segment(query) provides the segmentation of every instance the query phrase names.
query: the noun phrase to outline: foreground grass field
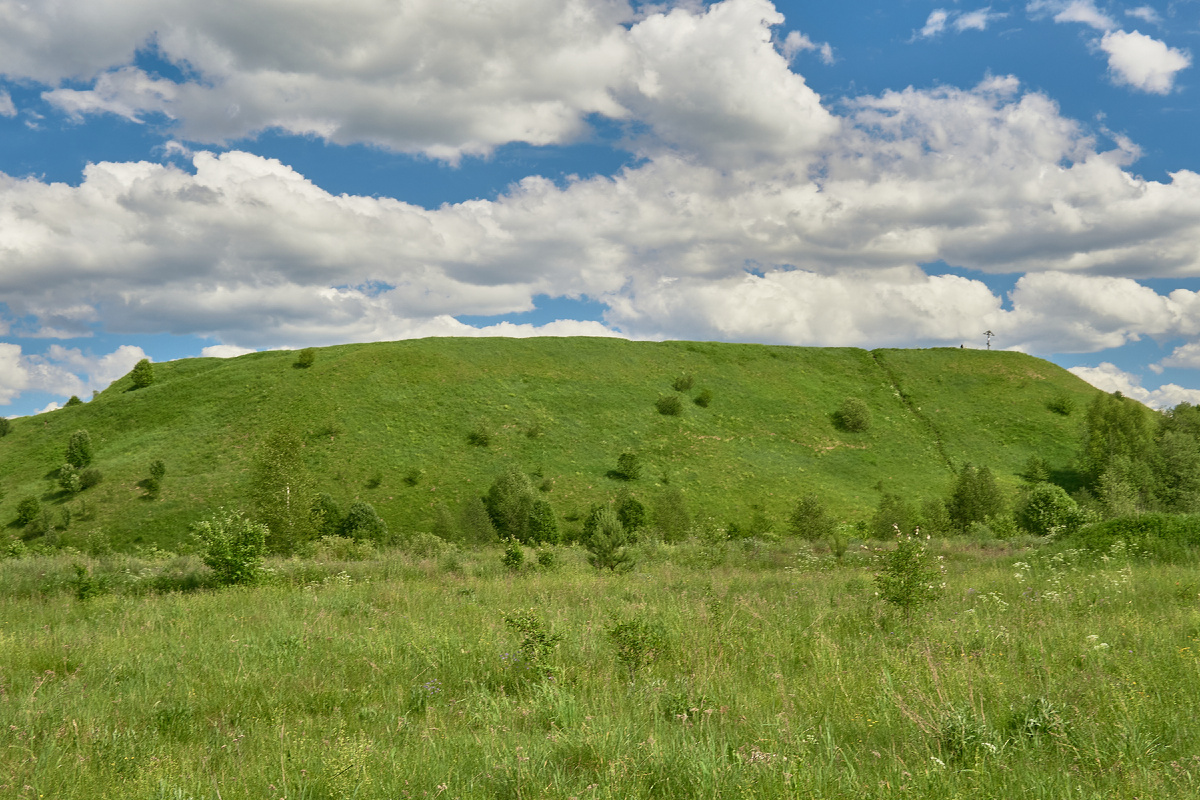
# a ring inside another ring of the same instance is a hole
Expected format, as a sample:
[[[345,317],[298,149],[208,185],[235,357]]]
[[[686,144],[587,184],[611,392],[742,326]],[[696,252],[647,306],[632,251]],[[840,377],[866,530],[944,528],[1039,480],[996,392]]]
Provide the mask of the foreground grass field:
[[[1194,563],[1162,565],[1117,548],[1101,557],[1029,543],[936,543],[947,567],[945,594],[907,621],[874,596],[879,552],[854,542],[841,562],[799,543],[737,545],[694,541],[676,546],[644,545],[634,573],[599,576],[574,549],[558,549],[557,564],[510,573],[496,550],[417,556],[392,551],[363,561],[274,561],[265,585],[158,595],[150,587],[181,586],[201,570],[193,556],[45,556],[0,562],[0,795],[25,798],[372,798],[889,797],[1156,798],[1200,796],[1200,581]],[[611,635],[621,622],[633,638]]]

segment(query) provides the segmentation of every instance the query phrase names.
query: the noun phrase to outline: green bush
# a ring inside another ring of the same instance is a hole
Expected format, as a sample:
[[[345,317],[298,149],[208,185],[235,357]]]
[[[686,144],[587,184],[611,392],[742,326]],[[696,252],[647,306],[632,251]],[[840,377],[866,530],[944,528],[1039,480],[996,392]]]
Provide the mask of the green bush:
[[[814,541],[827,538],[832,534],[836,526],[836,522],[828,512],[824,503],[816,493],[810,493],[800,498],[789,516],[789,529],[792,534],[808,541]]]
[[[467,440],[470,445],[484,448],[489,447],[492,438],[491,433],[487,426],[483,423],[479,423],[474,429],[467,434]]]
[[[645,527],[647,520],[647,512],[644,504],[628,493],[625,493],[617,499],[616,514],[624,529],[634,540],[636,532]]]
[[[499,537],[483,499],[478,497],[473,497],[467,501],[462,510],[459,519],[459,527],[463,543],[471,545],[480,545],[492,543]]]
[[[844,431],[857,433],[864,432],[870,429],[872,422],[871,412],[866,402],[859,398],[850,397],[845,399],[841,405],[833,414],[833,421],[836,427]]]
[[[58,484],[62,490],[71,494],[79,492],[82,488],[79,472],[75,467],[70,464],[64,464],[59,468],[57,476]]]
[[[628,481],[635,481],[640,478],[642,471],[642,465],[640,456],[635,453],[627,452],[622,454],[618,457],[617,464],[617,468],[612,472],[616,477]]]
[[[548,627],[534,611],[515,611],[504,616],[505,625],[518,636],[521,661],[518,667],[540,676],[547,676],[553,673],[550,663],[550,657],[560,641],[564,638],[561,634],[554,634],[549,631]]]
[[[1059,395],[1048,402],[1047,407],[1052,412],[1065,416],[1071,415],[1075,409],[1075,401],[1069,395]]]
[[[655,406],[658,412],[663,415],[672,416],[677,416],[681,414],[683,409],[682,402],[678,396],[673,395],[661,396],[656,402]]]
[[[693,376],[686,374],[678,377],[673,381],[672,386],[673,389],[678,392],[685,392],[690,391],[694,384]]]
[[[148,359],[141,359],[134,367],[130,374],[129,373],[134,388],[140,389],[145,388],[153,384],[155,380],[154,368]]]
[[[984,523],[990,517],[1001,517],[1006,511],[1004,500],[999,488],[990,470],[985,466],[978,469],[968,463],[962,469],[946,505],[952,523],[959,531],[965,531],[974,523]]]
[[[895,549],[887,553],[883,559],[881,572],[874,577],[881,599],[902,609],[906,619],[910,619],[913,610],[938,598],[944,588],[944,569],[937,558],[930,553],[926,546],[927,539],[909,534],[901,535],[897,529],[897,544]]]
[[[93,458],[93,450],[90,434],[85,430],[77,430],[69,437],[65,457],[66,463],[75,468],[81,469],[89,465]]]
[[[677,542],[685,540],[691,531],[692,522],[683,493],[678,487],[670,486],[661,491],[653,500],[650,517],[654,528],[664,542]]]
[[[1014,512],[1015,520],[1019,527],[1029,533],[1042,536],[1058,534],[1069,534],[1079,527],[1082,522],[1082,515],[1076,502],[1060,487],[1051,483],[1043,482],[1034,485],[1023,496]]]
[[[79,471],[80,490],[85,490],[94,487],[103,481],[103,473],[97,467],[89,467]]]
[[[634,680],[636,672],[657,659],[665,652],[667,645],[666,631],[660,621],[650,621],[645,615],[638,615],[625,620],[615,622],[605,631],[616,649],[618,662],[627,670],[630,682]]]
[[[708,408],[713,398],[713,393],[708,388],[702,388],[694,400],[695,405],[704,408]]]
[[[501,555],[501,562],[509,571],[518,572],[523,567],[525,559],[524,550],[520,543],[514,538],[509,538]]]
[[[536,499],[533,503],[529,516],[527,542],[532,546],[544,544],[556,544],[559,540],[559,530],[556,516],[549,501],[542,499]]]
[[[1117,518],[1082,526],[1065,538],[1064,542],[1070,546],[1101,553],[1109,552],[1115,543],[1120,542],[1128,551],[1142,551],[1169,562],[1194,560],[1200,547],[1200,515],[1142,514]]]
[[[539,501],[529,477],[514,466],[496,478],[484,498],[484,503],[497,533],[503,538],[512,537],[525,544],[534,544],[531,522],[535,506]]]
[[[294,366],[298,368],[306,369],[312,366],[315,362],[316,353],[314,348],[309,347],[299,351]]]
[[[916,525],[916,514],[911,505],[900,495],[892,493],[884,493],[881,497],[877,508],[871,520],[869,530],[871,536],[878,539],[888,539],[895,535],[896,530],[913,530]]]
[[[149,471],[150,477],[154,478],[161,481],[164,478],[166,471],[165,463],[161,460],[155,460],[150,464]]]
[[[360,500],[352,504],[341,521],[339,534],[347,538],[370,541],[374,543],[381,543],[386,540],[388,531],[386,524],[379,516],[371,504]]]
[[[40,501],[34,496],[28,496],[20,500],[16,508],[16,514],[15,523],[19,526],[25,526],[31,524],[41,516],[42,509]]]
[[[197,523],[193,527],[193,533],[198,542],[202,561],[211,568],[220,584],[227,585],[252,583],[260,577],[266,548],[267,526],[247,519],[240,512],[221,509],[210,518]]]
[[[70,407],[74,406],[81,405],[83,401],[76,395],[72,395],[66,402],[63,407]]]
[[[309,512],[311,527],[317,537],[321,538],[339,536],[342,526],[343,515],[338,505],[329,493],[320,493],[314,500]]]
[[[4,417],[0,417],[0,437],[6,436],[11,432],[12,426],[11,420]]]

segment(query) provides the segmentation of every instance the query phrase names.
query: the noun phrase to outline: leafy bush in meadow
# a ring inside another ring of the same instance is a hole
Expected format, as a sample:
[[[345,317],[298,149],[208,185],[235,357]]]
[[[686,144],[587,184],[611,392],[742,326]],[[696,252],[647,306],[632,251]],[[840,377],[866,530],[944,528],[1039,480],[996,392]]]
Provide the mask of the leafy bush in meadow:
[[[294,366],[298,368],[305,369],[310,368],[315,362],[316,353],[314,348],[309,347],[299,351]]]
[[[869,406],[862,399],[855,397],[848,397],[832,415],[835,426],[843,431],[857,433],[864,432],[870,429],[872,422],[872,418]]]
[[[794,535],[809,541],[814,541],[826,538],[831,534],[836,526],[836,522],[828,512],[825,504],[817,494],[809,493],[800,498],[788,518],[790,532]]]
[[[977,468],[967,463],[960,472],[947,504],[947,509],[952,523],[959,531],[965,531],[974,523],[984,523],[989,518],[1002,516],[1006,510],[1003,497],[992,473],[987,466]]]
[[[93,449],[90,434],[85,430],[77,430],[69,437],[65,457],[66,463],[75,468],[80,469],[88,466],[93,458]]]
[[[212,569],[219,583],[226,585],[253,583],[260,576],[266,551],[267,525],[246,519],[241,512],[221,509],[211,517],[193,525],[193,533],[198,542],[202,561]]]
[[[910,534],[902,534],[896,529],[897,543],[895,548],[884,556],[881,570],[874,578],[881,599],[900,608],[908,620],[916,608],[936,600],[944,590],[944,568],[938,559],[927,548],[928,537]]]
[[[683,409],[682,401],[675,395],[667,395],[659,398],[655,404],[658,413],[668,416],[677,416],[681,414]]]
[[[1043,536],[1055,534],[1068,534],[1080,526],[1083,520],[1082,514],[1076,502],[1060,487],[1051,483],[1041,482],[1028,489],[1018,504],[1014,512],[1015,521],[1019,527],[1031,534]]]
[[[678,392],[687,392],[694,386],[694,380],[693,376],[689,374],[685,374],[675,378],[672,384],[672,388]]]
[[[27,496],[20,501],[17,505],[15,523],[19,526],[25,526],[31,524],[41,516],[42,508],[40,501],[35,496]]]
[[[708,408],[712,402],[713,394],[711,390],[707,388],[702,388],[693,401],[694,404],[702,408]]]
[[[387,526],[370,503],[361,500],[353,502],[340,522],[340,535],[350,539],[370,541],[374,543],[381,543],[386,540],[388,531]]]
[[[155,375],[153,367],[151,363],[148,359],[141,359],[134,367],[130,374],[134,388],[139,389],[145,388],[153,384],[155,380]]]

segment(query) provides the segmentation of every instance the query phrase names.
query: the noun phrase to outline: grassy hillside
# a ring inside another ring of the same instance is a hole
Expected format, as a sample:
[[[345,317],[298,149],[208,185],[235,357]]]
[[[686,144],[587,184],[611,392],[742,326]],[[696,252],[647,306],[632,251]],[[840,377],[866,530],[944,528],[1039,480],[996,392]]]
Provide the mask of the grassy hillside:
[[[465,499],[483,493],[496,475],[511,464],[537,476],[560,517],[572,517],[626,485],[608,476],[621,452],[637,452],[646,464],[643,477],[627,487],[646,501],[667,482],[682,489],[692,512],[724,520],[745,520],[757,504],[780,525],[799,494],[816,490],[845,520],[867,517],[883,488],[916,499],[945,493],[955,468],[966,462],[989,465],[1009,488],[1029,456],[1038,452],[1057,468],[1067,468],[1076,450],[1083,409],[1096,390],[1053,364],[1017,353],[939,349],[918,351],[805,348],[703,343],[543,338],[539,339],[433,339],[320,348],[310,369],[296,368],[294,351],[264,352],[227,360],[190,359],[156,365],[156,383],[135,391],[127,376],[87,403],[13,422],[11,434],[0,440],[0,521],[13,521],[20,499],[37,495],[59,520],[63,508],[71,511],[70,535],[101,529],[117,545],[178,542],[193,521],[219,506],[248,508],[247,487],[256,448],[268,431],[287,426],[304,438],[304,458],[319,487],[343,504],[359,498],[372,502],[393,531],[429,529],[438,501],[456,510]],[[71,498],[54,481],[70,434],[88,429],[104,482]],[[843,433],[832,424],[831,414],[850,396],[864,399],[874,422],[865,433]],[[151,501],[139,486],[156,458],[168,467],[161,494]],[[684,404],[679,417],[657,413],[656,399],[677,393]],[[1068,417],[1048,410],[1052,399],[1071,397],[1078,411]],[[680,375],[694,376],[693,388],[678,393],[671,386]],[[473,430],[488,433],[488,447],[468,443]],[[692,402],[707,387],[714,398],[706,409]]]

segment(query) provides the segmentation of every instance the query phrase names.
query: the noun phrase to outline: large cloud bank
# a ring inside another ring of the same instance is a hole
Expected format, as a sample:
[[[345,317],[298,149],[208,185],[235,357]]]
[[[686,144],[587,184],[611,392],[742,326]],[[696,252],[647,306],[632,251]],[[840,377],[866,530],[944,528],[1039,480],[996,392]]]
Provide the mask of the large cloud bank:
[[[565,321],[545,330],[511,325],[488,333],[621,333],[626,336],[730,339],[805,344],[959,344],[992,329],[1006,346],[1044,352],[1095,351],[1145,337],[1200,337],[1200,296],[1186,290],[1159,295],[1135,278],[1200,276],[1200,175],[1180,170],[1163,183],[1133,173],[1137,145],[1119,138],[1106,143],[1012,76],[990,77],[972,88],[906,89],[834,103],[822,101],[797,70],[832,57],[830,48],[798,34],[779,41],[780,14],[766,0],[729,0],[636,12],[623,2],[569,0],[355,2],[252,0],[237,4],[63,0],[22,10],[14,0],[0,0],[0,73],[45,84],[48,99],[72,114],[167,115],[187,142],[220,143],[272,128],[458,161],[507,143],[562,144],[582,134],[592,114],[625,122],[636,163],[614,175],[556,183],[532,175],[499,197],[428,209],[389,198],[332,195],[284,164],[239,151],[195,151],[189,168],[150,162],[92,164],[78,186],[0,175],[0,298],[15,320],[42,335],[78,335],[98,324],[113,332],[165,331],[214,337],[231,353],[240,349],[477,332],[452,317],[527,311],[536,295],[596,298],[608,306],[605,325]],[[926,274],[918,265],[941,261],[986,272],[1023,274],[1010,298],[999,297],[978,280]],[[182,70],[174,80],[133,67],[134,51],[151,47]],[[1055,6],[1062,20],[1104,26],[1089,3]],[[1153,92],[1165,73],[1120,67]],[[0,353],[0,370],[19,371],[21,355]],[[1112,38],[1110,56],[1120,62],[1125,45]]]

